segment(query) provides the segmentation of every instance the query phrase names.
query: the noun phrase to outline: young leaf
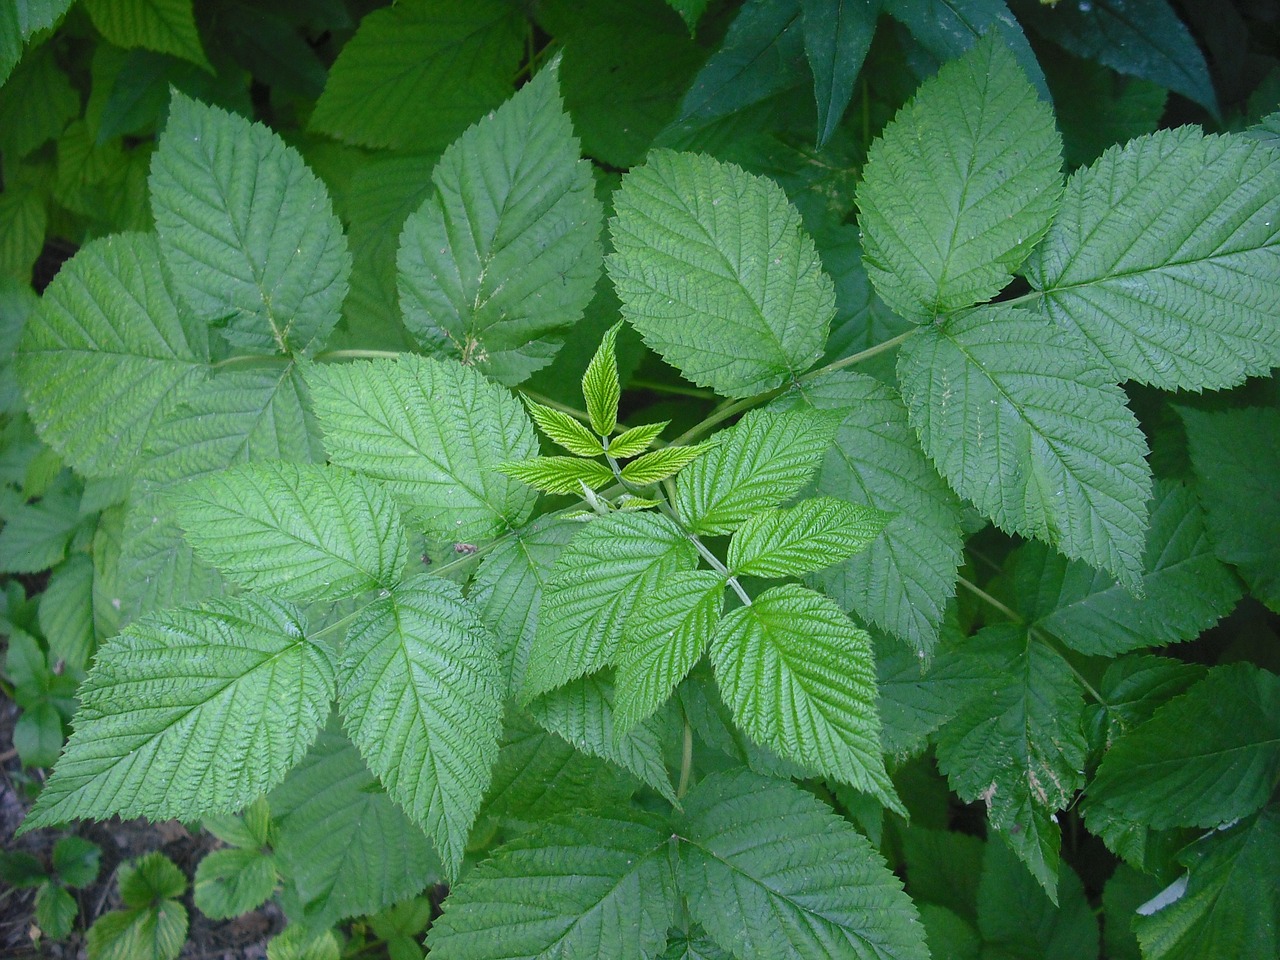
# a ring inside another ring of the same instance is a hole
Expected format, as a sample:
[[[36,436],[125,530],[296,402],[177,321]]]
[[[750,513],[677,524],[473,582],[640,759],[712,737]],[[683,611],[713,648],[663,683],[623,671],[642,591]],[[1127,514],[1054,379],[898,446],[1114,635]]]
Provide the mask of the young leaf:
[[[592,428],[598,434],[603,437],[610,436],[617,424],[617,415],[620,398],[620,388],[616,354],[616,339],[621,323],[613,325],[606,333],[582,376],[582,391]]]
[[[79,909],[75,899],[66,889],[54,883],[46,882],[37,889],[34,904],[34,919],[41,933],[52,940],[63,939],[70,934]]]
[[[338,320],[352,263],[344,235],[322,183],[305,165],[300,155],[266,127],[191,99],[174,90],[165,131],[161,134],[152,163],[150,189],[162,256],[178,293],[201,321],[220,326],[229,343],[256,353],[315,352],[323,343]]]
[[[504,384],[517,384],[551,361],[559,346],[562,331],[581,317],[600,273],[603,212],[594,195],[589,162],[579,159],[579,147],[558,92],[556,66],[544,68],[507,103],[472,127],[447,149],[433,172],[434,194],[405,222],[397,258],[398,288],[405,325],[420,343],[440,354],[456,356]]]
[[[641,486],[656,483],[673,475],[695,460],[705,452],[707,446],[700,444],[685,446],[669,446],[643,455],[624,466],[621,472],[622,479]]]
[[[617,652],[615,725],[624,732],[657,710],[700,658],[720,619],[725,585],[724,577],[715,572],[698,570],[672,573],[631,613],[623,632]]]
[[[504,477],[494,469],[503,461],[528,459],[538,452],[532,425],[518,402],[509,393],[460,363],[402,355],[398,361],[379,360],[312,368],[307,376],[331,461],[382,481],[434,537],[464,539],[485,538],[504,528],[519,526],[528,518],[537,495],[522,483]]]
[[[670,420],[657,423],[641,425],[628,429],[607,441],[607,450],[610,455],[618,459],[633,457],[645,451],[670,423]]]
[[[1059,326],[1079,331],[1091,355],[1116,381],[1132,379],[1166,389],[1210,389],[1231,386],[1280,364],[1280,332],[1273,321],[1280,309],[1280,280],[1274,267],[1276,246],[1280,241],[1280,154],[1255,141],[1235,136],[1205,136],[1194,126],[1158,132],[1107,151],[1096,163],[1073,174],[1053,227],[1025,270],[1033,287],[1043,292],[1040,309]]]
[[[854,84],[871,44],[882,0],[801,0],[805,51],[814,79],[814,89],[818,112],[818,145],[822,146],[834,134],[852,97]]]
[[[456,873],[497,754],[497,740],[501,727],[500,677],[491,636],[454,583],[423,574],[400,585],[388,597],[369,606],[349,628],[340,678],[339,699],[346,729],[370,767],[398,803],[427,830],[451,875]]]
[[[245,597],[211,602],[201,609],[177,609],[140,619],[102,649],[79,693],[81,704],[67,749],[21,830],[74,819],[145,816],[153,819],[188,818],[240,808],[280,781],[313,741],[333,698],[333,669],[325,652],[305,638],[305,629],[296,608],[266,599]]]
[[[970,499],[1004,530],[1044,540],[1067,555],[1112,572],[1130,592],[1140,589],[1151,480],[1144,438],[1118,387],[1075,341],[1018,308],[996,307],[976,310],[922,330],[905,345],[898,364],[906,405],[924,448],[956,491]]]
[[[1118,816],[1159,829],[1175,826],[1215,827],[1256,812],[1271,794],[1280,771],[1280,676],[1249,664],[1239,663],[1212,668],[1203,680],[1156,711],[1151,719],[1117,741],[1104,757],[1089,791],[1087,811],[1091,817]]]
[[[276,865],[273,857],[255,849],[222,849],[208,853],[201,859],[194,877],[194,901],[197,908],[208,917],[215,919],[229,919],[251,911],[262,905],[273,894],[277,881]]]
[[[177,305],[161,268],[159,248],[152,234],[122,234],[88,242],[64,265],[45,292],[39,309],[27,322],[16,361],[19,378],[40,436],[71,466],[89,476],[108,476],[131,470],[152,424],[204,375],[209,357],[206,328]]]
[[[746,397],[771,389],[809,368],[821,355],[834,309],[834,289],[821,264],[811,239],[803,231],[798,213],[775,182],[751,175],[736,166],[698,155],[658,151],[626,175],[615,199],[616,217],[609,223],[615,251],[608,259],[608,270],[623,304],[623,313],[650,346],[691,380],[726,396]]]
[[[830,413],[808,410],[780,411],[768,408],[747,413],[738,424],[714,437],[711,448],[677,479],[675,504],[684,522],[697,533],[717,534],[730,532],[756,511],[781,504],[797,493],[811,478],[831,440],[838,419]]]
[[[625,624],[639,597],[651,593],[660,580],[680,570],[692,570],[696,565],[696,551],[677,525],[664,516],[646,513],[616,513],[590,522],[560,554],[544,591],[522,696],[525,701],[611,663]]]
[[[832,497],[814,497],[803,500],[791,508],[764,510],[749,516],[731,540],[726,563],[733,574],[777,578],[797,576],[817,570],[844,559],[864,548],[878,536],[889,518],[879,511]]]
[[[505,845],[453,889],[442,914],[432,925],[426,944],[433,960],[488,960],[497,956],[560,957],[570,960],[621,960],[654,955],[665,944],[668,926],[673,922],[677,899],[669,849],[670,833],[663,822],[650,815],[624,812],[613,814],[578,814],[546,824],[539,830]]]
[[[1061,143],[1049,105],[1040,99],[999,35],[990,32],[963,57],[945,64],[894,119],[870,149],[857,195],[865,262],[877,293],[899,314],[922,323],[991,298],[1007,284],[1018,267],[1048,229],[1061,193]]]
[[[52,865],[59,879],[68,887],[79,889],[88,887],[96,880],[100,867],[101,849],[97,844],[77,836],[67,836],[57,841],[53,850]]]
[[[99,960],[176,960],[187,937],[188,919],[186,908],[176,900],[164,899],[151,906],[120,911],[111,911],[101,915],[89,930],[86,939],[86,948]]]
[[[876,709],[875,679],[870,637],[852,624],[830,599],[798,585],[789,584],[766,590],[750,604],[727,613],[711,638],[710,652],[718,683],[737,723],[753,740],[800,764],[878,797],[887,807],[902,810],[885,769],[880,748],[880,724]]]
[[[549,456],[520,461],[503,462],[495,465],[494,469],[505,475],[544,492],[555,494],[581,494],[583,484],[592,490],[597,490],[614,482],[614,475],[608,466],[598,461],[561,456]]]
[[[537,427],[550,439],[571,453],[585,457],[595,457],[601,455],[604,451],[600,438],[579,421],[568,414],[532,401],[526,397],[522,397],[529,415]]]
[[[508,97],[522,54],[526,24],[520,12],[499,0],[476,0],[460,6],[445,0],[412,0],[365,14],[354,37],[343,46],[311,118],[310,128],[359,146],[426,151],[442,149],[468,126]],[[423,103],[432,103],[431,109],[421,109]]]
[[[974,672],[988,678],[990,693],[973,697],[936,735],[938,762],[953,789],[965,802],[985,801],[989,823],[1021,858],[1056,905],[1059,901],[1058,890],[1060,832],[1053,814],[1067,805],[1082,784],[1086,745],[1081,728],[1082,694],[1069,664],[1049,647],[1029,639],[1025,629],[1003,624],[987,628],[967,643],[960,657],[975,664]]]
[[[685,799],[685,813],[677,833],[679,848],[678,880],[692,915],[721,947],[743,957],[796,957],[805,960],[863,960],[870,957],[892,957],[896,960],[924,960],[929,956],[914,906],[872,845],[849,824],[810,794],[793,784],[740,770],[712,775],[697,785]]]
[[[394,501],[381,486],[358,475],[330,466],[268,462],[243,465],[206,476],[181,489],[177,515],[197,555],[246,588],[294,600],[347,598],[369,589],[394,587],[408,559],[408,540]]]

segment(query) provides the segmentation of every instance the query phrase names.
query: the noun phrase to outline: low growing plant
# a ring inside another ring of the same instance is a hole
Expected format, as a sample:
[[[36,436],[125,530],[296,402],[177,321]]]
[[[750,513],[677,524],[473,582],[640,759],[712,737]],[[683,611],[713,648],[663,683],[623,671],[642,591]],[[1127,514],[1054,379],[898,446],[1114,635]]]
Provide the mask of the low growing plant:
[[[291,925],[273,955],[339,954],[333,925],[359,915],[394,954],[460,960],[505,957],[1085,957],[1201,958],[1276,954],[1280,684],[1275,657],[1280,411],[1271,370],[1280,363],[1280,165],[1275,116],[1237,133],[1152,128],[1151,91],[1171,88],[1218,112],[1199,58],[1128,88],[1132,139],[1096,151],[1078,124],[1059,130],[1039,58],[1002,3],[952,50],[921,3],[884,7],[924,41],[875,47],[877,4],[825,30],[851,4],[758,0],[702,18],[704,3],[673,3],[685,22],[634,4],[580,18],[560,3],[537,4],[538,28],[565,42],[555,57],[515,7],[489,0],[462,14],[423,0],[369,13],[337,56],[297,144],[175,83],[144,181],[151,220],[86,241],[36,302],[17,294],[8,310],[25,322],[14,364],[31,425],[82,486],[76,522],[94,530],[75,582],[107,629],[81,687],[72,735],[22,829],[111,816],[202,819],[228,846],[200,863],[194,902],[210,916],[234,916],[276,893]],[[796,91],[751,63],[807,61],[819,147],[748,132]],[[865,57],[900,82],[903,51],[946,61],[875,134],[882,102],[863,90],[860,121],[845,117]],[[592,93],[607,71],[587,50],[630,56],[620,37],[670,53],[619,109]],[[182,880],[131,907],[171,956]],[[1051,28],[1069,50],[1085,46],[1084,5]],[[686,34],[707,21],[725,32],[704,64]],[[457,95],[404,109],[414,77]],[[448,892],[436,918],[422,892],[442,883]],[[503,102],[516,68],[530,77]]]

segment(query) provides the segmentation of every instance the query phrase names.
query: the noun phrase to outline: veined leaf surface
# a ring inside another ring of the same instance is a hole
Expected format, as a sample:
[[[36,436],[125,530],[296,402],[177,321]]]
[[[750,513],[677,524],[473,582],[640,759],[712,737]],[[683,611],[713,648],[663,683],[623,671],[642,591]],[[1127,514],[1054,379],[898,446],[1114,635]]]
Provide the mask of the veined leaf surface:
[[[833,497],[810,497],[791,507],[753,513],[733,536],[726,559],[729,569],[736,574],[777,578],[803,575],[844,559],[865,547],[877,537],[888,518],[876,510]]]

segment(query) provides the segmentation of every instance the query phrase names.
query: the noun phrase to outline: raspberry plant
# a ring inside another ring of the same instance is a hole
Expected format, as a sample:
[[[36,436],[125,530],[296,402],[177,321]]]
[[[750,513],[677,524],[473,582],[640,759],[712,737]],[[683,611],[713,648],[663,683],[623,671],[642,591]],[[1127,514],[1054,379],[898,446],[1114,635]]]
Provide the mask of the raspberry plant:
[[[885,3],[941,66],[873,137],[865,90],[861,141],[846,115],[881,5],[751,0],[704,65],[691,50],[705,4],[623,5],[586,16],[557,3],[536,5],[538,26],[565,46],[522,60],[529,22],[510,4],[416,1],[368,13],[338,55],[295,142],[171,76],[155,151],[121,175],[150,206],[81,245],[40,298],[6,287],[7,325],[23,325],[14,365],[31,425],[64,473],[22,510],[78,500],[38,617],[49,652],[25,632],[18,645],[31,678],[85,669],[72,734],[22,829],[117,816],[202,820],[225,843],[195,874],[195,905],[231,917],[277,893],[292,925],[278,950],[339,952],[335,923],[363,915],[391,950],[441,958],[1098,956],[1101,911],[1108,955],[1167,959],[1276,953],[1280,685],[1273,653],[1243,640],[1221,651],[1202,635],[1229,614],[1275,631],[1280,415],[1270,371],[1280,362],[1280,166],[1275,117],[1235,133],[1153,128],[1142,105],[1158,84],[1218,110],[1184,27],[1152,0],[1150,29],[1184,60],[1143,65],[1127,143],[1091,150],[1086,132],[1056,121],[1041,63],[1003,4],[976,4],[983,28],[940,37],[931,4]],[[763,147],[743,126],[792,88],[751,62],[798,53],[809,63],[819,148]],[[604,45],[635,73],[616,116],[594,89]],[[193,24],[141,45],[210,67]],[[1065,48],[1090,55],[1085,4],[1052,22]],[[128,30],[101,0],[84,6],[105,39]],[[97,109],[98,134],[133,130],[115,99]],[[450,887],[439,917],[412,899],[441,881]],[[646,391],[688,401],[646,410]],[[1015,4],[1032,26],[1056,13]],[[662,76],[640,58],[666,50]],[[78,598],[89,626],[65,622]]]

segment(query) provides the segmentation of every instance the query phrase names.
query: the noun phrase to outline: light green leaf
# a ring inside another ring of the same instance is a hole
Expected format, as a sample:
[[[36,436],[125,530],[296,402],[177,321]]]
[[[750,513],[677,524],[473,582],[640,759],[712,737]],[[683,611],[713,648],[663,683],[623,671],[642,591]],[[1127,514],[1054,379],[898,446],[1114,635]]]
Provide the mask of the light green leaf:
[[[201,859],[194,877],[194,901],[197,908],[207,916],[216,919],[229,919],[257,908],[269,898],[275,889],[277,878],[274,857],[258,850],[240,849],[222,849],[209,853]]]
[[[338,320],[352,264],[346,240],[323,185],[307,167],[299,154],[265,126],[191,99],[174,90],[167,123],[152,161],[150,189],[162,254],[178,293],[202,321],[220,326],[229,343],[256,353],[315,352],[324,342]]]
[[[685,798],[685,815],[677,833],[680,857],[677,876],[692,915],[721,947],[740,957],[795,957],[804,960],[870,960],[889,956],[897,960],[924,960],[929,956],[914,906],[870,842],[809,793],[787,781],[768,779],[742,770],[712,775],[700,783]]]
[[[39,310],[27,320],[17,360],[18,372],[33,420],[44,440],[72,466],[87,476],[108,476],[128,471],[135,463],[148,431],[204,373],[209,356],[206,329],[178,306],[166,282],[155,237],[143,234],[122,234],[89,242],[64,266],[44,293]]]
[[[615,688],[605,676],[597,674],[581,678],[532,702],[528,712],[541,726],[557,734],[582,752],[605,759],[627,770],[674,804],[676,796],[663,760],[664,747],[670,740],[672,732],[663,715],[650,716],[637,726],[625,731],[614,725]]]
[[[265,599],[245,597],[212,602],[199,609],[175,609],[139,620],[102,648],[79,694],[81,701],[68,747],[22,829],[27,830],[73,819],[146,816],[152,819],[186,818],[239,809],[279,781],[313,741],[333,697],[333,670],[325,652],[308,641],[296,608]]]
[[[1238,581],[1214,555],[1205,527],[1205,518],[1191,490],[1178,483],[1157,480],[1145,555],[1142,599],[1135,598],[1105,575],[1078,561],[1070,561],[1041,543],[1025,543],[1010,557],[1011,589],[1017,607],[1035,627],[1048,631],[1072,648],[1089,655],[1113,656],[1145,647],[1194,639],[1232,610],[1241,593]]]
[[[525,701],[610,664],[630,613],[640,598],[652,592],[660,580],[680,570],[692,570],[696,565],[695,549],[676,524],[662,515],[627,512],[592,520],[558,556],[549,582],[545,586],[522,695]]]
[[[600,438],[578,420],[566,413],[535,402],[522,396],[527,411],[535,424],[547,437],[571,453],[585,457],[593,457],[601,455],[604,451]]]
[[[1043,292],[1039,309],[1056,324],[1080,332],[1093,358],[1116,380],[1132,379],[1166,389],[1199,389],[1228,387],[1280,364],[1280,332],[1273,320],[1280,311],[1280,280],[1274,267],[1280,246],[1280,154],[1258,142],[1238,136],[1204,136],[1196,126],[1158,132],[1113,149],[1070,178],[1059,216],[1025,271],[1033,287]]]
[[[140,47],[182,58],[213,72],[202,48],[194,14],[192,0],[84,0],[84,7],[97,30],[115,46],[126,49]]]
[[[828,447],[838,420],[832,414],[809,410],[782,411],[768,408],[747,413],[737,425],[714,436],[710,449],[677,479],[675,504],[684,522],[697,533],[716,534],[731,532],[756,511],[781,504],[796,494],[812,477]]]
[[[677,898],[669,850],[670,833],[660,819],[638,813],[621,812],[614,814],[580,814],[543,825],[537,832],[506,844],[451,891],[443,915],[433,923],[426,943],[432,960],[495,960],[499,957],[555,957],[564,960],[630,960],[655,954],[666,943],[667,927],[673,922]]]
[[[107,592],[99,594],[105,603],[94,607],[98,619],[109,625],[116,622],[126,623],[139,616],[177,606],[191,606],[226,592],[221,576],[209,565],[198,559],[173,516],[165,491],[141,491],[129,504],[125,512],[122,535],[114,580],[106,583]]]
[[[470,124],[508,98],[524,49],[526,24],[519,10],[500,0],[471,0],[463,5],[447,0],[411,0],[365,15],[354,37],[343,46],[312,116],[310,128],[360,146],[426,151],[444,148]]]
[[[854,84],[871,44],[881,6],[880,0],[802,0],[805,53],[814,77],[814,89],[818,112],[818,146],[823,145],[834,134],[852,97]]]
[[[617,424],[617,415],[620,398],[620,388],[616,352],[616,341],[621,322],[611,327],[604,335],[582,377],[582,391],[592,428],[602,437],[610,436]]]
[[[369,605],[349,628],[340,679],[339,699],[346,729],[374,773],[382,780],[392,798],[427,830],[451,875],[456,873],[498,751],[497,741],[501,726],[501,680],[492,637],[454,583],[422,574],[397,587],[390,596]]]
[[[635,456],[645,451],[670,423],[670,420],[657,423],[641,425],[627,429],[617,436],[608,440],[608,453],[616,458],[626,458]]]
[[[77,528],[84,522],[78,510],[79,497],[73,492],[52,492],[35,502],[18,506],[9,512],[0,535],[0,573],[36,573],[57,565],[64,559],[69,544]]]
[[[443,872],[426,836],[382,790],[354,747],[332,721],[303,760],[270,795],[270,808],[279,828],[275,849],[282,875],[288,878],[287,897],[298,902],[308,923],[324,928],[347,916],[372,913],[415,894],[442,878]]]
[[[1280,857],[1280,807],[1274,804],[1227,831],[1211,833],[1186,849],[1179,859],[1191,869],[1180,896],[1154,911],[1141,907],[1132,924],[1147,960],[1216,960],[1221,957],[1275,956],[1280,949],[1276,918],[1280,911],[1280,895],[1275,884],[1261,878],[1273,876]]]
[[[550,362],[558,350],[565,328],[580,319],[600,275],[603,211],[595,197],[589,162],[579,158],[579,145],[561,101],[555,64],[543,69],[508,102],[467,131],[445,151],[433,173],[434,194],[405,222],[397,259],[399,297],[405,325],[422,345],[441,355],[455,356],[506,385],[519,383]]]
[[[1256,812],[1268,799],[1280,774],[1280,677],[1245,662],[1216,667],[1185,693],[1156,710],[1151,719],[1118,740],[1106,754],[1090,787],[1086,811],[1090,817],[1118,817],[1143,823],[1156,830],[1176,826],[1215,827]]]
[[[408,539],[392,496],[376,483],[342,469],[319,465],[268,461],[234,467],[183,486],[177,500],[177,517],[197,555],[248,589],[295,600],[340,599],[377,588],[390,589],[398,583],[409,555]]]
[[[925,327],[903,347],[898,369],[909,414],[926,451],[952,486],[1006,531],[1042,539],[1068,556],[1112,572],[1129,591],[1140,591],[1151,480],[1145,440],[1123,394],[1105,371],[1073,340],[1027,312],[1015,308],[997,307],[972,311],[940,326]]]
[[[712,637],[710,651],[718,682],[736,722],[753,740],[800,764],[878,797],[887,807],[903,810],[885,770],[880,745],[880,723],[876,708],[874,664],[869,635],[854,626],[830,599],[794,583],[765,590],[750,604],[727,613]]]
[[[226,814],[207,816],[202,819],[202,827],[222,842],[231,846],[248,849],[270,846],[271,817],[270,808],[265,798],[260,797],[251,804],[240,814]]]
[[[38,612],[41,631],[48,642],[51,657],[62,661],[72,670],[86,670],[95,647],[95,630],[92,598],[94,571],[92,559],[87,554],[75,554],[53,573],[45,590],[40,594]]]
[[[712,571],[678,571],[668,576],[632,612],[626,623],[616,654],[616,726],[624,732],[659,709],[701,657],[719,621],[723,605],[725,577]]]
[[[303,923],[290,925],[267,943],[267,960],[340,960],[342,949],[332,929],[317,930]]]
[[[1059,901],[1058,890],[1060,832],[1052,814],[1066,807],[1083,784],[1086,744],[1081,727],[1082,693],[1069,664],[1048,646],[1029,639],[1025,628],[1004,624],[987,628],[966,644],[960,658],[974,664],[974,672],[986,676],[985,689],[970,699],[936,735],[938,764],[952,788],[966,802],[984,801],[989,823],[1023,861],[1056,905]]]
[[[1040,99],[1005,43],[992,31],[961,58],[946,64],[897,115],[870,149],[857,196],[865,262],[876,291],[897,313],[922,323],[991,298],[1002,289],[1049,227],[1061,193],[1061,143],[1049,105]]]
[[[608,269],[623,305],[623,314],[642,335],[646,343],[691,380],[726,396],[745,397],[766,391],[805,371],[821,356],[835,304],[833,284],[824,273],[812,240],[803,232],[799,215],[776,183],[703,155],[658,151],[625,176],[615,199],[616,217],[609,222],[615,251],[608,259]]]
[[[79,907],[74,898],[66,889],[52,882],[46,882],[37,889],[34,904],[34,921],[42,935],[52,940],[61,940],[71,933],[74,922],[79,913]]]
[[[789,508],[764,510],[750,515],[734,535],[729,547],[727,564],[732,573],[739,575],[777,578],[802,575],[840,561],[863,549],[878,537],[889,517],[880,511],[836,498],[823,496],[808,498]]]
[[[187,937],[188,919],[186,908],[175,900],[163,900],[153,906],[110,912],[101,915],[88,932],[86,940],[87,950],[98,960],[176,960]]]
[[[615,478],[609,467],[602,462],[562,456],[547,456],[516,462],[505,462],[497,464],[494,469],[505,475],[544,492],[555,494],[581,494],[583,485],[593,490],[597,490],[614,482]]]
[[[441,538],[482,539],[506,528],[518,527],[529,517],[537,495],[525,485],[498,474],[495,467],[503,461],[528,459],[537,453],[536,436],[520,404],[509,393],[463,365],[402,354],[398,361],[367,361],[312,369],[307,376],[331,461],[383,482],[430,534]]]
[[[818,472],[815,487],[816,493],[851,499],[891,514],[879,536],[863,551],[836,566],[817,572],[810,580],[848,609],[907,641],[919,652],[927,652],[936,644],[946,602],[953,595],[962,545],[959,502],[921,451],[903,403],[890,388],[869,377],[844,371],[816,379],[782,400],[846,414]]]
[[[702,444],[686,446],[669,446],[643,455],[632,461],[622,468],[621,475],[623,480],[642,486],[656,483],[673,475],[695,460],[705,452],[706,446]]]

